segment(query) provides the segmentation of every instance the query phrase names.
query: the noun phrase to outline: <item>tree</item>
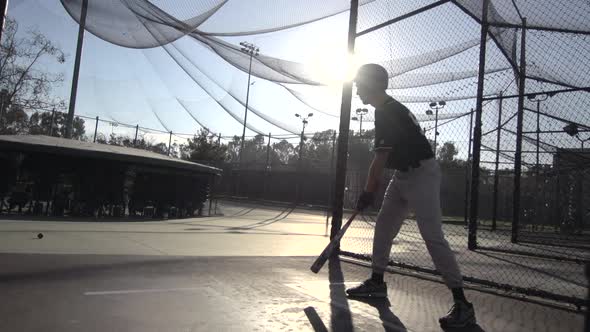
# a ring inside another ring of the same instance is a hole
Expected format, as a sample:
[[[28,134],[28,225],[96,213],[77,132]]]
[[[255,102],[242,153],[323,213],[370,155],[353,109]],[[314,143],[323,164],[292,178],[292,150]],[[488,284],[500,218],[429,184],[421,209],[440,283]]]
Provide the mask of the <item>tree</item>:
[[[181,145],[181,155],[183,159],[196,162],[220,162],[228,160],[227,150],[227,146],[219,144],[214,140],[214,136],[209,136],[207,131],[202,129],[188,141],[188,145]]]
[[[39,68],[41,62],[53,61],[62,64],[67,60],[65,54],[46,37],[38,31],[33,29],[27,31],[23,37],[17,37],[18,25],[14,19],[6,18],[2,41],[0,45],[0,90],[4,90],[2,104],[2,114],[9,109],[9,105],[17,105],[25,109],[48,109],[65,110],[65,102],[51,95],[51,90],[57,85],[63,82],[63,74],[50,73]]]
[[[445,142],[441,148],[437,151],[438,156],[437,157],[441,163],[447,164],[451,164],[455,160],[455,156],[458,155],[458,150],[452,142]]]
[[[281,164],[286,166],[296,155],[296,150],[294,146],[286,140],[281,140],[280,142],[272,144],[273,158],[271,161],[271,165]]]
[[[46,37],[38,31],[33,29],[28,30],[22,37],[18,35],[19,25],[14,19],[7,18],[5,24],[2,40],[0,44],[0,134],[39,134],[63,137],[65,133],[65,116],[66,102],[51,95],[52,89],[64,81],[63,74],[47,72],[40,67],[42,63],[54,62],[62,65],[66,60],[65,54]],[[76,117],[74,121],[74,129],[73,138],[80,139],[84,137],[84,120]],[[36,110],[39,109],[53,109],[55,112],[35,112],[29,116],[28,110]]]
[[[307,141],[304,147],[303,155],[304,167],[309,168],[309,167],[326,169],[329,168],[332,156],[332,152],[335,142],[334,138],[335,130],[328,130],[316,133],[315,133],[313,137]]]
[[[168,144],[162,142],[156,144],[151,140],[147,139],[143,136],[138,137],[137,142],[132,137],[125,135],[119,135],[112,133],[108,138],[103,134],[99,133],[97,136],[97,143],[118,146],[141,149],[144,150],[155,152],[159,154],[168,155]],[[175,143],[170,147],[170,156],[175,157],[181,156],[182,147]]]
[[[35,135],[44,135],[58,137],[65,137],[66,114],[61,112],[34,112],[30,115],[26,113],[21,105],[12,105],[6,112],[3,119],[3,125],[0,129],[0,134],[17,135],[22,135],[26,134]],[[85,120],[75,116],[73,125],[72,139],[85,140]]]
[[[28,126],[28,134],[35,135],[45,135],[57,137],[65,137],[67,118],[67,114],[62,112],[35,112],[30,116]],[[75,117],[73,123],[72,138],[80,140],[85,138],[85,121],[79,117]]]

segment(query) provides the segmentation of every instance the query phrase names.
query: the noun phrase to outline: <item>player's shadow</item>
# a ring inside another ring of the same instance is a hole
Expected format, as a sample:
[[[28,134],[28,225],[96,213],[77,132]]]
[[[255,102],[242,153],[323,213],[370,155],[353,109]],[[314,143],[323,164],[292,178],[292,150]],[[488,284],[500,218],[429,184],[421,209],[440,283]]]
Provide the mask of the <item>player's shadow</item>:
[[[374,298],[376,299],[368,298],[350,298],[350,299],[370,305],[376,309],[382,322],[385,331],[390,332],[407,332],[407,328],[405,326],[397,316],[390,310],[391,304],[388,298]]]

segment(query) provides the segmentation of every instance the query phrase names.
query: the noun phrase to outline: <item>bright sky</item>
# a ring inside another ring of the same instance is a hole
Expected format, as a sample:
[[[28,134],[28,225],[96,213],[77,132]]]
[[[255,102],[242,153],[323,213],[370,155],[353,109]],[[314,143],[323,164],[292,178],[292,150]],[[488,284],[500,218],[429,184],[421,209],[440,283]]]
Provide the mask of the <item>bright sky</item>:
[[[87,32],[85,36],[76,109],[77,114],[162,130],[171,130],[176,133],[194,133],[201,127],[194,118],[212,131],[227,136],[242,134],[242,126],[216,103],[222,103],[239,117],[243,117],[244,107],[228,95],[227,90],[245,100],[248,76],[191,38],[184,37],[168,46],[140,50],[116,46]],[[263,55],[306,64],[309,69],[331,84],[329,88],[299,87],[306,97],[332,116],[312,110],[279,85],[253,76],[249,97],[250,106],[299,132],[302,123],[293,114],[315,113],[306,129],[307,133],[338,128],[340,105],[339,93],[345,65],[348,11],[328,18],[298,27],[271,33],[222,38],[227,42],[237,45],[242,41],[256,44]],[[452,4],[447,4],[400,23],[357,38],[356,63],[405,59],[402,63],[392,62],[388,70],[395,71],[407,64],[461,43],[479,38],[480,25]],[[21,31],[35,27],[58,45],[68,56],[65,65],[47,65],[48,70],[65,74],[64,85],[53,90],[55,94],[69,100],[76,47],[78,26],[58,0],[10,0],[8,15],[18,21]],[[477,70],[479,48],[476,46],[450,58],[437,61],[434,65],[416,69],[398,79],[403,83],[415,74],[432,75]],[[430,95],[473,96],[476,87],[473,78],[438,85],[394,90],[396,94],[411,97],[422,97]],[[396,16],[398,7],[388,5],[392,0],[381,0],[360,8],[359,31]],[[469,131],[469,117],[464,117],[439,129],[438,142],[454,141],[462,158],[466,154]],[[495,93],[506,88],[514,94],[513,73],[508,71],[495,76],[485,87]],[[289,9],[275,9],[277,17],[268,17],[251,9],[256,6],[248,6],[248,16],[265,21],[260,25],[294,21],[288,15]],[[475,107],[475,98],[455,101],[449,99],[441,114],[454,114],[468,112]],[[248,123],[263,132],[278,135],[287,133],[249,112]],[[484,117],[484,133],[495,128],[499,102],[488,103]],[[488,43],[488,69],[506,66],[507,62],[492,43]],[[232,28],[239,30],[245,9],[244,3],[238,1],[225,11],[233,10]],[[133,134],[133,130],[101,123],[98,130],[103,133]],[[427,101],[405,103],[415,115],[423,116],[428,107]],[[179,65],[167,51],[180,52],[188,56]],[[417,7],[433,1],[429,0],[402,2],[407,7]],[[516,100],[508,100],[503,106],[507,113],[513,112]],[[205,23],[209,28],[224,27],[225,22],[218,20]],[[326,0],[316,6],[341,4],[343,0]],[[354,97],[351,110],[365,107]],[[87,132],[92,135],[95,122],[88,120]],[[150,136],[167,143],[168,134]],[[491,135],[484,138],[484,143],[496,146]],[[184,13],[179,1],[178,14],[189,18],[191,13]],[[364,130],[374,126],[368,121],[362,124]],[[435,124],[431,121],[422,123],[427,129]],[[350,127],[356,130],[359,123],[352,121]],[[509,149],[514,145],[509,141],[504,149]],[[246,135],[251,136],[255,133],[246,129]],[[427,135],[432,139],[434,133],[431,129]],[[531,34],[531,40],[541,35]],[[525,124],[531,122],[528,115]]]
[[[225,113],[172,59],[162,47],[144,50],[130,49],[113,45],[87,32],[85,36],[76,109],[76,114],[118,121],[124,123],[183,133],[192,133],[201,128],[178,103],[176,99],[181,99],[188,105],[194,105],[193,109],[201,122],[213,131],[228,135],[241,135],[242,125]],[[340,70],[345,62],[348,12],[309,25],[273,33],[241,37],[224,38],[228,42],[238,44],[241,40],[256,44],[263,54],[294,61],[309,63],[311,68],[323,71],[326,79],[340,75]],[[9,7],[8,16],[15,18],[23,31],[34,26],[62,48],[69,56],[65,65],[49,67],[65,74],[65,83],[53,92],[69,101],[78,27],[67,13],[59,1],[13,0]],[[249,104],[298,130],[302,125],[293,114],[314,112],[306,131],[311,132],[338,128],[338,119],[315,112],[297,100],[281,87],[262,79],[252,77],[253,84],[250,90]],[[192,62],[206,63],[205,69],[222,88],[213,87],[214,96],[221,98],[226,94],[224,90],[231,86],[244,90],[247,85],[247,74],[236,69],[202,46],[188,38],[183,38],[174,45],[193,54]],[[287,133],[271,125],[249,112],[248,122],[262,131],[283,134]],[[244,107],[234,102],[234,111],[243,117]],[[331,113],[338,114],[340,104],[336,104]],[[105,131],[122,131],[122,128],[109,128]],[[87,131],[93,131],[93,124],[88,123]],[[246,135],[254,135],[253,131],[247,130]],[[338,90],[340,82],[333,82]],[[154,114],[158,115],[165,129]]]

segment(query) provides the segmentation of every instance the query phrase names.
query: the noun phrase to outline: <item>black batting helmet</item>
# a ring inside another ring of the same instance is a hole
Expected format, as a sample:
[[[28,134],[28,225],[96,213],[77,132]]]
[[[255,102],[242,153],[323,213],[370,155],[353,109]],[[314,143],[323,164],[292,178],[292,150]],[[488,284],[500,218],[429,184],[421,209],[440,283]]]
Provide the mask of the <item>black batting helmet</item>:
[[[354,80],[357,83],[375,90],[386,90],[388,86],[388,74],[385,68],[377,64],[371,63],[369,64],[365,64],[360,67],[359,68],[355,77]]]

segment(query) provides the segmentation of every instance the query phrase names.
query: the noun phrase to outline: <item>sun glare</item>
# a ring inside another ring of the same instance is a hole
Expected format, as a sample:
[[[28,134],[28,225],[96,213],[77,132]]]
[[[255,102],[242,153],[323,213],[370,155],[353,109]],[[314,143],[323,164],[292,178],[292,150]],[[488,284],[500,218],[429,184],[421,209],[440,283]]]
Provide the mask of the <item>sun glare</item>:
[[[316,48],[316,52],[313,52],[307,64],[311,74],[315,79],[323,84],[341,86],[344,82],[352,80],[359,66],[363,65],[363,57],[357,54],[351,55],[341,48],[331,47],[331,44]]]

